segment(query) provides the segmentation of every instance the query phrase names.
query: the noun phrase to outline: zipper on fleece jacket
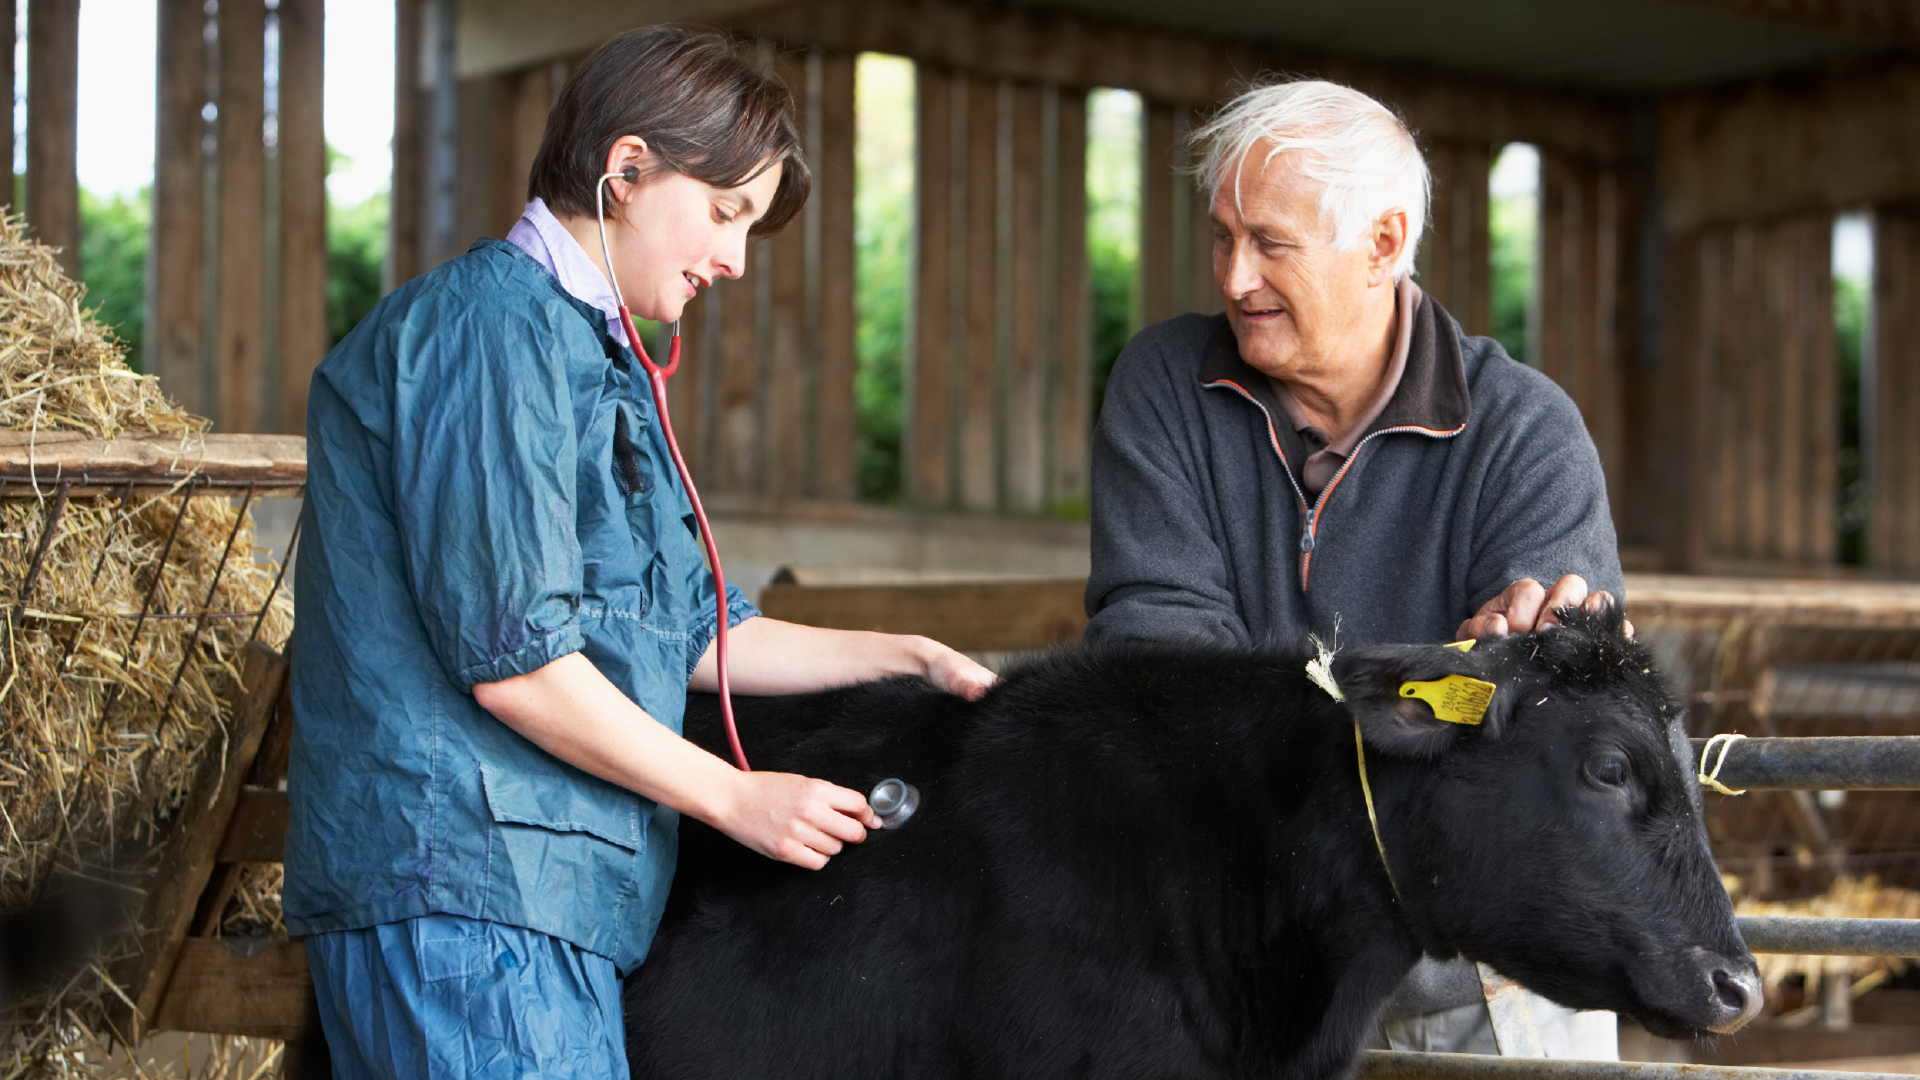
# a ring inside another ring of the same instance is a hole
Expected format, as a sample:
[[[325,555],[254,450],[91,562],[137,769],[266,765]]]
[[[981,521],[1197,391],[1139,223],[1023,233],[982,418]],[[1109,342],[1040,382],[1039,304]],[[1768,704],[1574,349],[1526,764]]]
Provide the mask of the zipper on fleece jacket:
[[[1270,445],[1295,492],[1304,523],[1298,544],[1300,555],[1300,587],[1303,592],[1308,588],[1312,558],[1317,548],[1317,527],[1322,519],[1322,512],[1329,497],[1345,476],[1365,446],[1379,436],[1397,433],[1421,434],[1436,439],[1451,439],[1464,431],[1464,425],[1445,431],[1412,425],[1403,425],[1379,429],[1364,436],[1346,457],[1338,471],[1328,482],[1312,505],[1308,505],[1303,489],[1294,474],[1279,443],[1270,411],[1242,386],[1230,379],[1221,380],[1202,384],[1205,388],[1226,387],[1232,389],[1260,411],[1267,424]]]

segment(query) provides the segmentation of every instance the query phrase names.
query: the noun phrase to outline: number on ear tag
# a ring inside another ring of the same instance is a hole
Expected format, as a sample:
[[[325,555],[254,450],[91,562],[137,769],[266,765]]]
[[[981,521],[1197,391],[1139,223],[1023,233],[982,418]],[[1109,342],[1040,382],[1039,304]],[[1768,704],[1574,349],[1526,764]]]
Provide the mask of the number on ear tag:
[[[1427,702],[1438,719],[1449,723],[1477,725],[1482,722],[1497,686],[1492,683],[1462,675],[1450,675],[1440,679],[1428,681],[1411,681],[1401,684],[1400,695],[1404,698],[1417,698]]]

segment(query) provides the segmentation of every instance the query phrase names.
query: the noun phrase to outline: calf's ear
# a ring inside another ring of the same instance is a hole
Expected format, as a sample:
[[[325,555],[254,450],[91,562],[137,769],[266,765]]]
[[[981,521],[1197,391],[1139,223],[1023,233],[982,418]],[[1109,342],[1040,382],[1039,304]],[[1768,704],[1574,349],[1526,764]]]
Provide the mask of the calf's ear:
[[[1501,696],[1469,654],[1449,646],[1394,645],[1353,648],[1334,656],[1331,672],[1370,749],[1400,757],[1431,758],[1444,754],[1469,727],[1494,724]]]

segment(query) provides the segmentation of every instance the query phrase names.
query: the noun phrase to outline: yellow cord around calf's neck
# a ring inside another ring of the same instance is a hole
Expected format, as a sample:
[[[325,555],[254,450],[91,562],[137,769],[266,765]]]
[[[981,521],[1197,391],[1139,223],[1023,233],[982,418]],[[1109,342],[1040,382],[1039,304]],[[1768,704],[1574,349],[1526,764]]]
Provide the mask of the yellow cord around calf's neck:
[[[1366,808],[1376,845],[1396,900],[1405,906],[1390,866],[1381,836],[1367,772],[1364,744],[1358,720],[1354,724],[1355,742],[1359,776]]]

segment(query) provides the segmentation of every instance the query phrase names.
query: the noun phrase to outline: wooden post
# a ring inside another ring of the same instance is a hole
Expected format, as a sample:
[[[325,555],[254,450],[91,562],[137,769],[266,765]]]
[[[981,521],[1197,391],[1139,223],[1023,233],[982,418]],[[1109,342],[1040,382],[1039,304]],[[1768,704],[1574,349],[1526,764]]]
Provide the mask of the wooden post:
[[[803,494],[807,483],[812,372],[808,369],[812,351],[805,345],[808,229],[813,212],[806,212],[770,240],[770,277],[766,376],[757,389],[765,408],[766,491],[772,495],[789,497]],[[805,133],[809,125],[808,56],[783,53],[776,61],[775,72],[794,93],[797,126]]]
[[[721,330],[717,354],[717,477],[720,490],[738,493],[758,492],[760,436],[756,406],[759,393],[756,348],[756,277],[766,269],[762,256],[764,241],[751,241],[747,247],[748,277],[714,282],[708,301],[719,306]]]
[[[910,501],[921,506],[947,505],[952,495],[950,437],[953,416],[950,382],[951,339],[959,313],[953,309],[955,247],[950,243],[958,215],[953,196],[956,185],[964,185],[953,167],[956,101],[964,102],[964,95],[954,93],[959,78],[947,71],[920,64],[916,65],[915,285],[912,353],[905,377],[902,443],[903,486]]]
[[[1210,314],[1222,312],[1224,304],[1214,272],[1213,263],[1214,231],[1211,200],[1205,177],[1182,177],[1178,182],[1186,185],[1189,213],[1188,240],[1190,253],[1188,264],[1188,290],[1185,310]],[[1189,129],[1199,121],[1198,114],[1189,112]]]
[[[1909,572],[1920,570],[1920,429],[1910,417],[1913,402],[1920,399],[1920,206],[1876,207],[1873,217],[1874,238],[1873,325],[1871,392],[1863,399],[1863,416],[1868,420],[1871,505],[1868,551],[1870,564],[1878,570]]]
[[[1086,91],[1062,89],[1059,93],[1056,151],[1058,156],[1058,208],[1057,311],[1052,342],[1054,361],[1050,379],[1049,433],[1051,441],[1047,500],[1054,505],[1075,503],[1087,496],[1091,400],[1091,289],[1086,248]]]
[[[276,429],[282,433],[303,434],[309,384],[314,370],[327,351],[326,166],[322,104],[325,0],[281,0],[279,7],[279,105],[278,148],[280,232],[279,348],[280,384]]]
[[[0,18],[4,18],[8,31],[8,44],[0,58],[0,81],[10,88],[16,86],[15,56],[17,41],[17,0],[0,0]],[[10,107],[0,119],[0,151],[8,165],[9,177],[4,198],[0,198],[0,202],[14,212],[18,212],[11,174],[16,136],[13,111]]]
[[[392,171],[389,200],[388,253],[383,275],[385,288],[389,290],[419,274],[425,267],[421,247],[425,174],[425,130],[421,122],[425,104],[420,87],[420,61],[426,0],[395,0],[395,84]]]
[[[203,321],[203,245],[206,172],[203,140],[206,124],[201,113],[207,98],[206,17],[202,0],[159,0],[157,7],[157,83],[156,156],[152,211],[152,234],[148,257],[149,372],[158,376],[165,391],[188,411],[204,415],[211,405],[211,377],[206,363]]]
[[[994,80],[975,76],[966,78],[966,155],[959,167],[965,173],[965,282],[963,367],[959,373],[962,405],[958,419],[959,451],[959,502],[964,509],[991,510],[998,506],[996,416],[998,365],[996,306],[997,189],[999,157],[1000,84]]]
[[[76,168],[77,138],[77,85],[79,0],[33,0],[28,7],[26,210],[35,238],[61,250],[57,261],[69,278],[80,278],[78,186]]]
[[[261,423],[264,346],[264,303],[265,253],[261,225],[265,218],[264,91],[264,0],[223,0],[219,10],[220,86],[218,100],[219,193],[218,242],[218,303],[215,362],[215,422],[222,430],[252,433]]]
[[[809,276],[818,283],[816,399],[815,467],[810,492],[823,498],[850,500],[857,495],[855,309],[853,285],[855,272],[855,54],[829,51],[821,57],[819,95],[810,117],[818,136],[813,202],[818,206],[818,236],[813,248],[817,262]]]
[[[1469,334],[1487,334],[1491,330],[1488,185],[1492,154],[1490,145],[1440,143],[1426,155],[1432,176],[1431,212],[1420,257],[1422,287],[1451,312]]]
[[[1175,105],[1149,100],[1144,103],[1140,198],[1141,234],[1139,249],[1140,316],[1143,325],[1150,325],[1172,317],[1175,285],[1173,275],[1174,229],[1174,183]]]
[[[708,437],[710,430],[707,413],[712,365],[708,362],[707,307],[709,290],[701,290],[682,311],[683,354],[681,371],[668,382],[669,405],[678,442],[689,469],[699,485],[707,484],[711,454]],[[656,352],[655,359],[664,363],[667,357]],[[663,337],[662,349],[668,342]]]
[[[1005,441],[1004,445],[1006,506],[1010,509],[1031,512],[1044,508],[1046,480],[1045,441],[1045,362],[1041,346],[1041,279],[1048,238],[1043,236],[1043,198],[1043,126],[1047,110],[1046,93],[1035,83],[1021,83],[1011,90],[1011,205],[1007,208],[1011,226],[1008,281],[1010,292],[1010,351],[1004,407]]]
[[[525,207],[527,182],[544,133],[547,118],[558,90],[553,64],[540,64],[509,77],[508,107],[503,118],[504,129],[496,147],[493,224],[489,234],[504,237],[518,220]]]

